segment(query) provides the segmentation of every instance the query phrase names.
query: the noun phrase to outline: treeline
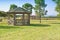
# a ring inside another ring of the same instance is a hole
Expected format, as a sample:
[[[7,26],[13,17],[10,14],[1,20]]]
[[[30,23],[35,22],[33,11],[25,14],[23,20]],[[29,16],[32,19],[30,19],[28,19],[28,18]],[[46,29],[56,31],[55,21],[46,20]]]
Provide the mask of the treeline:
[[[7,17],[7,13],[3,11],[0,11],[0,17]]]

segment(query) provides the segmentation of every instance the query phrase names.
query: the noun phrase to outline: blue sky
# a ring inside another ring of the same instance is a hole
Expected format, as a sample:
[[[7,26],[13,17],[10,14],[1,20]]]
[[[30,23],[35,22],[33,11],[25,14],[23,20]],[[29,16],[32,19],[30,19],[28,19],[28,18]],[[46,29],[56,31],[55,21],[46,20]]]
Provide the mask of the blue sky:
[[[33,5],[34,6],[35,5],[34,0],[0,0],[0,11],[8,11],[11,4],[15,4],[19,7],[20,7],[25,3],[29,3]],[[47,16],[56,16],[57,15],[57,11],[56,13],[55,8],[56,4],[51,0],[45,0],[45,2],[47,5],[46,10],[48,10]],[[33,15],[35,13],[33,9]]]

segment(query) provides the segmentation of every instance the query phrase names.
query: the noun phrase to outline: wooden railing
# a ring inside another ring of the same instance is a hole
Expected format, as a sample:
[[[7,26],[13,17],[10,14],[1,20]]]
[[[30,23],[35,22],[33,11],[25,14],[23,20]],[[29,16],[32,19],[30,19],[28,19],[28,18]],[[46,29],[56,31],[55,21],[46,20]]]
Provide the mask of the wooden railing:
[[[21,19],[16,19],[16,25],[27,25],[28,24],[28,20],[26,18],[24,21]]]

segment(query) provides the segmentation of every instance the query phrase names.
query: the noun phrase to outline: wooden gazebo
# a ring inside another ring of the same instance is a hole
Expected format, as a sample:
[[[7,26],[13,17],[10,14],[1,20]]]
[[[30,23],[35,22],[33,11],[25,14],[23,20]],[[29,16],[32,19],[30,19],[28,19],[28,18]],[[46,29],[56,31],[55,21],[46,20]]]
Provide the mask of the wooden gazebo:
[[[20,7],[16,8],[12,10],[9,10],[9,12],[6,13],[8,14],[8,24],[11,24],[11,25],[29,25],[30,24],[30,14],[32,13]],[[13,15],[13,17],[11,18],[10,15]],[[19,16],[18,15],[19,15]],[[18,16],[18,17],[17,17]],[[20,17],[20,18],[19,17]]]

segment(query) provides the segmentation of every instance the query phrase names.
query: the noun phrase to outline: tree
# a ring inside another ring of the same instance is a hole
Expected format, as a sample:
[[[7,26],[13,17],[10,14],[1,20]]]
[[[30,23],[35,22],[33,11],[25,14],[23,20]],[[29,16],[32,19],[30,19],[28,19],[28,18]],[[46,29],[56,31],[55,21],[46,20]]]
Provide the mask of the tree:
[[[38,8],[39,10],[39,5],[35,5],[34,9],[37,17],[39,16],[39,11]]]
[[[26,3],[22,5],[22,7],[32,13],[33,6],[31,4],[27,3]]]
[[[17,5],[13,4],[10,5],[10,10],[17,8]]]
[[[45,0],[35,0],[36,5],[40,6],[38,7],[40,8],[37,8],[39,12],[38,12],[40,16],[40,24],[41,22],[41,16],[45,14],[45,7],[48,5],[45,4]],[[36,7],[36,6],[35,5],[35,7]]]
[[[17,8],[17,5],[13,4],[12,5],[11,3],[10,8],[9,10],[13,10],[13,9]],[[13,17],[13,14],[10,14],[11,17]]]
[[[56,8],[55,9],[58,13],[60,13],[60,0],[53,0],[56,3]],[[60,14],[59,14],[60,15]]]

